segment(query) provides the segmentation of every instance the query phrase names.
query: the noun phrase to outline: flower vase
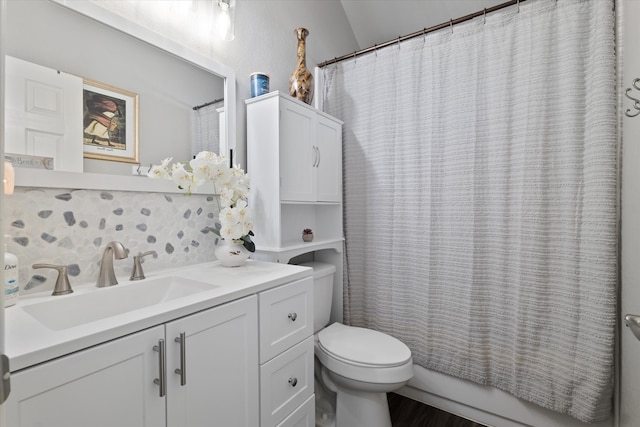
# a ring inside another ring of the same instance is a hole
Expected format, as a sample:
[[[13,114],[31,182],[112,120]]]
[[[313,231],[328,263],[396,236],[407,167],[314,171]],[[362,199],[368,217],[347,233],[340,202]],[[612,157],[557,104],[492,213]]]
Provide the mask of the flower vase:
[[[216,257],[224,267],[235,267],[244,265],[250,254],[248,250],[243,246],[243,242],[241,240],[237,241],[226,241],[225,239],[221,239],[214,252]]]
[[[307,68],[306,65],[306,56],[305,39],[309,34],[308,30],[304,28],[295,28],[294,33],[298,39],[297,50],[297,67],[290,77],[289,82],[289,91],[290,95],[310,105],[313,97],[313,76]]]

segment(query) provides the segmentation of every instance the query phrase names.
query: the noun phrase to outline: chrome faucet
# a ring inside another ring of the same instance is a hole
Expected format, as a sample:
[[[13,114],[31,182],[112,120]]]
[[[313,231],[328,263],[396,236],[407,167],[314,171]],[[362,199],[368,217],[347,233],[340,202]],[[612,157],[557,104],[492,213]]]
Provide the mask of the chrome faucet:
[[[100,268],[99,274],[96,285],[98,287],[103,287],[116,285],[118,282],[115,275],[113,264],[113,259],[124,259],[128,257],[125,247],[119,242],[113,241],[108,243],[103,253]]]

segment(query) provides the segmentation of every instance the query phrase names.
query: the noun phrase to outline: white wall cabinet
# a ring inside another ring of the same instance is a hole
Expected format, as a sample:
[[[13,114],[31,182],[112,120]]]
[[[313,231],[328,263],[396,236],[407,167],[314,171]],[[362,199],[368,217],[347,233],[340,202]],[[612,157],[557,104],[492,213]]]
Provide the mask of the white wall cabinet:
[[[8,425],[15,427],[103,427],[145,427],[174,426],[197,427],[209,425],[254,427],[258,425],[258,351],[257,296],[251,296],[219,306],[45,363],[12,374],[12,392],[7,404]],[[164,377],[166,390],[161,393],[159,377]],[[164,346],[164,354],[160,354],[161,341]]]
[[[287,98],[280,97],[272,99],[277,101],[280,114],[279,159],[281,185],[280,200],[292,202],[341,202],[341,123],[320,113],[306,105]],[[260,126],[260,116],[251,115],[251,125]],[[262,140],[266,139],[263,133]]]
[[[251,193],[249,204],[254,211],[254,228],[257,251],[256,258],[287,263],[291,257],[304,253],[324,249],[333,249],[342,253],[343,238],[342,227],[342,122],[304,103],[275,91],[246,101],[247,107],[247,169],[251,179]],[[313,229],[314,242],[304,243],[301,237],[304,228]]]

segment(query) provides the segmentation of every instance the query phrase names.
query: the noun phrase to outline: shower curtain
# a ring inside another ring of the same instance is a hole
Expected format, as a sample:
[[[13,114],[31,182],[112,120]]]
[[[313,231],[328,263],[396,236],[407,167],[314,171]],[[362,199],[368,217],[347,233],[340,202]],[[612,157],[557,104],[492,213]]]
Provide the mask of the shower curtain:
[[[617,269],[617,141],[615,47],[615,15],[612,1],[532,0],[465,23],[323,68],[323,110],[344,120],[345,323],[385,331],[409,345],[416,365],[502,389],[520,398],[588,422],[604,420],[611,414]]]
[[[219,114],[216,105],[213,104],[191,111],[191,152],[193,157],[201,151],[211,151],[221,155],[219,141],[220,137]]]

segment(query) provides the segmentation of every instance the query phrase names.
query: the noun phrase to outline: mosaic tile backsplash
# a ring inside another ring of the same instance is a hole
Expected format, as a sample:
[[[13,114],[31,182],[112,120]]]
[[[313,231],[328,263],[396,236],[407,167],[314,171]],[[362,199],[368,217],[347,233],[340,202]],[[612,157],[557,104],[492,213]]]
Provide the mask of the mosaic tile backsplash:
[[[143,259],[145,275],[159,270],[215,260],[214,250],[219,238],[207,228],[217,223],[218,205],[214,196],[134,192],[35,188],[17,188],[13,196],[5,196],[3,203],[7,249],[19,258],[21,295],[53,289],[58,272],[50,269],[32,269],[32,263],[67,265],[71,285],[96,282],[103,250],[110,241],[120,241],[130,253],[127,259],[113,261],[116,275],[121,283],[129,280],[133,263],[133,256],[145,251],[156,250],[157,257],[148,256]]]

